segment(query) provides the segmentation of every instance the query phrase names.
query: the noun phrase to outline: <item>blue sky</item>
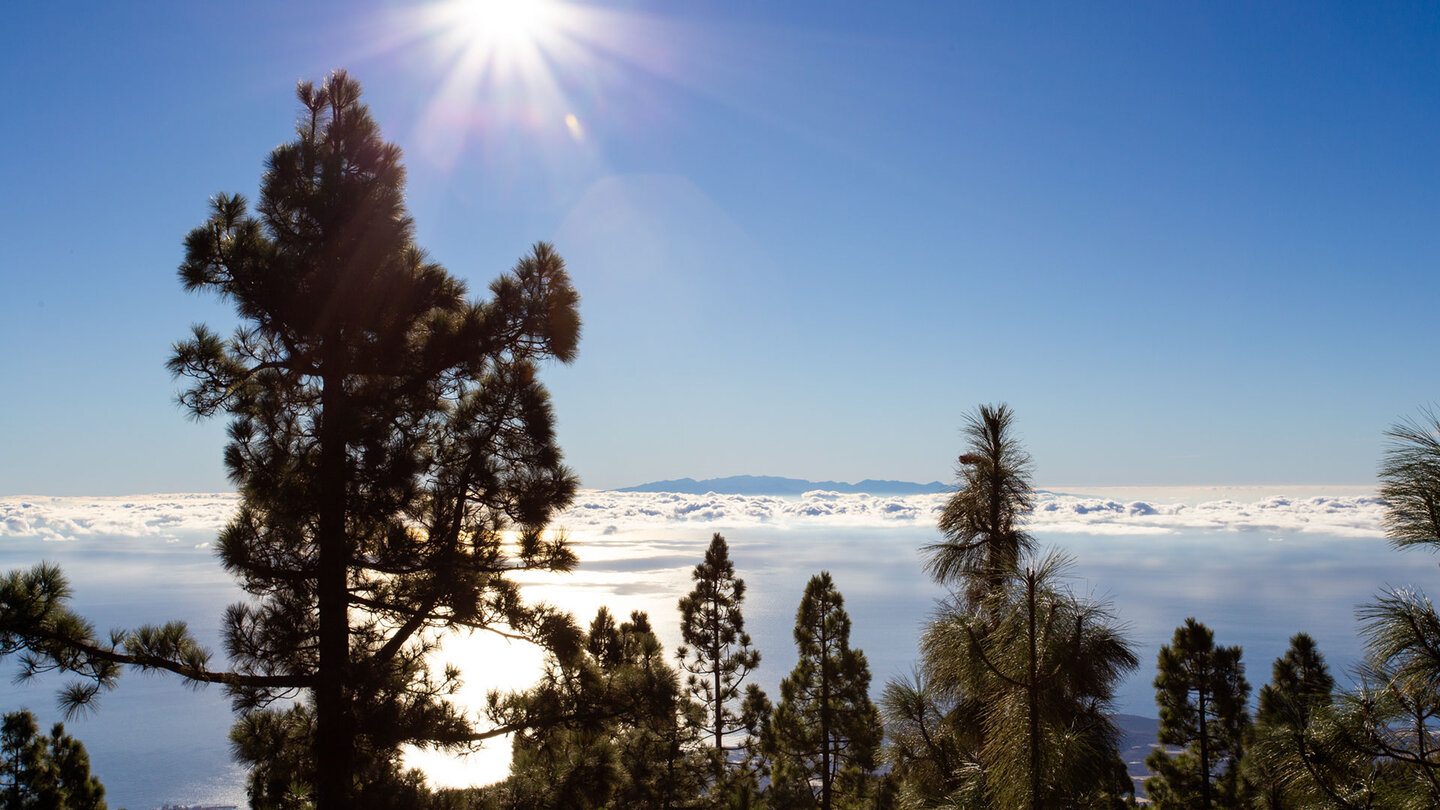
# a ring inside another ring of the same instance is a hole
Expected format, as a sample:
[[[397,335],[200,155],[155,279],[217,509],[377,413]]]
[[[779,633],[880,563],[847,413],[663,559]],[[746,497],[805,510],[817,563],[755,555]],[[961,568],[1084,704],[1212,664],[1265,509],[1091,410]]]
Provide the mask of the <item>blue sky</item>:
[[[253,195],[267,151],[291,136],[294,84],[343,65],[365,84],[373,114],[406,154],[419,243],[478,291],[538,239],[554,240],[580,288],[586,332],[576,364],[547,370],[568,458],[588,486],[611,487],[664,478],[757,473],[826,479],[949,479],[963,414],[981,402],[1009,401],[1045,485],[1362,484],[1372,480],[1385,426],[1436,399],[1434,309],[1440,294],[1440,9],[1426,4],[1081,3],[579,2],[556,7],[540,61],[523,61],[513,48],[480,65],[455,25],[426,27],[433,3],[259,3],[21,4],[0,28],[0,179],[0,494],[92,494],[224,490],[222,422],[193,423],[176,406],[164,359],[192,322],[231,323],[217,301],[182,293],[175,277],[183,237],[220,190]]]

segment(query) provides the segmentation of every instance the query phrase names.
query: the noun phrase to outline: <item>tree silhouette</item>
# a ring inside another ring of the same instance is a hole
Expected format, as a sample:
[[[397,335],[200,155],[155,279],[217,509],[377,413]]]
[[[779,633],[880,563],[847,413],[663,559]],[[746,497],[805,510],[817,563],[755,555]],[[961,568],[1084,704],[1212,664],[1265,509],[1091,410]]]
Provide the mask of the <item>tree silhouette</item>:
[[[824,810],[832,810],[838,784],[841,793],[858,793],[873,770],[882,734],[878,712],[868,697],[870,674],[863,652],[849,648],[850,619],[843,607],[843,600],[827,571],[810,579],[797,612],[794,634],[799,656],[795,670],[780,683],[781,699],[765,732],[764,745],[774,764],[774,789],[782,802],[788,795],[800,795]]]
[[[1213,808],[1218,802],[1227,807],[1234,805],[1238,785],[1236,764],[1242,750],[1242,736],[1250,720],[1245,706],[1251,689],[1245,679],[1240,646],[1218,647],[1214,643],[1212,630],[1190,617],[1176,631],[1172,643],[1163,647],[1159,653],[1155,686],[1160,715],[1159,742],[1188,747],[1180,757],[1170,757],[1164,749],[1157,749],[1145,760],[1154,775],[1146,783],[1147,792],[1158,807],[1190,807]]]
[[[1031,458],[1013,434],[1013,413],[1006,404],[980,406],[975,413],[967,416],[963,431],[969,442],[966,451],[959,456],[957,468],[958,488],[944,506],[938,525],[947,540],[923,548],[928,557],[926,570],[937,582],[963,592],[969,599],[978,600],[1016,570],[1022,556],[1034,550],[1034,541],[1021,525],[1034,505],[1030,480]]]
[[[664,663],[663,651],[645,612],[632,613],[631,620],[617,626],[607,609],[601,608],[579,647],[553,656],[539,684],[524,693],[493,697],[491,710],[502,724],[526,727],[516,735],[510,778],[481,792],[496,806],[562,810],[624,806],[636,810],[678,810],[697,806],[707,775],[707,757],[699,746],[701,706],[688,699],[674,670]]]
[[[39,737],[38,726],[33,715],[27,711],[5,713],[0,730],[0,767],[0,787],[4,792],[6,810],[21,810],[33,801],[36,782],[43,778],[45,750],[44,739]]]
[[[1273,663],[1271,682],[1262,687],[1258,696],[1257,722],[1269,725],[1281,724],[1299,727],[1304,725],[1314,713],[1329,704],[1334,688],[1334,680],[1314,639],[1306,633],[1299,633],[1291,638],[1290,645],[1285,654]]]
[[[401,744],[461,746],[506,730],[479,730],[443,700],[459,686],[459,672],[430,666],[441,633],[452,627],[484,628],[541,641],[566,621],[549,608],[525,606],[508,574],[524,570],[567,571],[575,559],[562,538],[543,534],[550,515],[571,500],[576,480],[560,461],[547,394],[536,377],[540,361],[573,358],[579,329],[575,294],[559,257],[543,243],[491,286],[489,300],[466,302],[464,286],[415,246],[398,147],[383,141],[353,78],[336,71],[320,87],[301,83],[298,138],[270,155],[254,217],[241,196],[218,195],[208,221],[188,234],[180,276],[187,289],[214,292],[234,305],[242,323],[228,340],[201,326],[175,348],[170,370],[192,382],[179,401],[196,416],[231,415],[225,462],[241,496],[240,508],[219,537],[219,557],[252,598],[227,610],[223,635],[234,669],[220,672],[181,622],[99,637],[65,606],[69,587],[51,566],[11,574],[0,586],[0,652],[21,650],[24,672],[59,669],[83,676],[64,696],[76,708],[114,684],[121,665],[176,672],[193,681],[224,683],[242,714],[301,693],[313,713],[308,774],[319,810],[377,803],[354,793],[358,782],[387,769]]]
[[[747,729],[747,719],[737,706],[745,698],[740,688],[746,676],[760,663],[760,652],[751,647],[750,636],[745,632],[741,605],[745,592],[745,581],[736,577],[725,538],[715,532],[703,560],[692,572],[694,587],[680,602],[682,646],[676,652],[680,667],[690,674],[686,683],[688,693],[707,708],[708,724],[701,729],[713,739],[715,751],[722,764],[726,736]]]
[[[54,724],[50,737],[40,735],[34,716],[27,710],[5,713],[0,727],[0,810],[106,810],[105,789],[98,779],[91,774],[88,754],[83,744],[66,733],[63,723]]]

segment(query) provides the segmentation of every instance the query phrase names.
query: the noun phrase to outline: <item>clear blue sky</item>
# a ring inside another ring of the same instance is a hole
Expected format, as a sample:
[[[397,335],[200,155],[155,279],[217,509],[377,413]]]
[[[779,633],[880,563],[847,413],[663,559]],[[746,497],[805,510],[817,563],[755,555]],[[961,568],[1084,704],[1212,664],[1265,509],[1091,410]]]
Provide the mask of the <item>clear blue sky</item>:
[[[183,293],[174,277],[183,239],[217,191],[254,192],[266,153],[292,133],[295,82],[344,66],[360,79],[385,134],[405,149],[420,244],[478,291],[538,239],[554,240],[581,290],[586,331],[576,364],[548,370],[567,456],[587,486],[614,487],[660,478],[758,473],[829,479],[949,479],[963,413],[982,402],[1011,402],[1043,484],[1364,483],[1372,480],[1386,425],[1437,399],[1440,228],[1440,6],[1423,3],[1164,3],[612,2],[563,5],[537,37],[545,59],[528,62],[514,44],[478,60],[459,24],[431,25],[427,4],[377,1],[256,3],[18,3],[0,27],[0,386],[0,494],[89,494],[223,490],[223,422],[193,423],[175,406],[164,359],[193,321],[228,328],[230,315],[216,301]]]

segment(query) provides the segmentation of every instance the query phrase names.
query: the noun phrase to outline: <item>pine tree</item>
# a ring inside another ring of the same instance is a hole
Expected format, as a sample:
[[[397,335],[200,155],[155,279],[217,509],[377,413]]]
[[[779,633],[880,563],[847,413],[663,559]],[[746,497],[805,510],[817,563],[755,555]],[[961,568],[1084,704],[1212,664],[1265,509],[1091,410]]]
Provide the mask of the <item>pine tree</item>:
[[[989,591],[983,601],[967,610],[952,604],[932,621],[922,638],[923,667],[929,681],[954,702],[966,696],[981,703],[981,741],[973,755],[986,781],[985,791],[999,808],[1098,807],[1119,796],[1129,784],[1111,779],[1119,761],[1116,752],[1119,735],[1110,714],[1115,687],[1139,662],[1108,606],[1079,599],[1060,585],[1070,560],[1054,552]]]
[[[1358,686],[1339,702],[1339,726],[1348,732],[1351,754],[1384,764],[1375,791],[1387,801],[1408,806],[1440,806],[1440,746],[1434,744],[1440,730],[1440,612],[1423,592],[1415,588],[1390,588],[1358,610],[1366,652],[1357,674]],[[1384,524],[1391,544],[1399,550],[1419,545],[1433,551],[1440,549],[1440,414],[1428,408],[1418,416],[1392,425],[1386,434],[1389,441],[1380,465],[1380,494],[1386,505]]]
[[[1160,715],[1159,742],[1187,747],[1180,757],[1171,757],[1162,749],[1156,749],[1145,761],[1154,775],[1146,783],[1147,792],[1158,808],[1233,807],[1237,801],[1238,779],[1237,762],[1242,752],[1242,737],[1250,721],[1246,705],[1250,689],[1245,679],[1240,646],[1216,647],[1211,629],[1190,617],[1177,629],[1171,644],[1163,647],[1159,653],[1155,686]]]
[[[960,457],[959,486],[942,513],[939,526],[947,541],[925,547],[930,576],[951,590],[922,635],[922,663],[913,678],[890,683],[885,696],[890,765],[908,802],[966,807],[1108,807],[1123,803],[1133,791],[1117,751],[1118,734],[1109,707],[1118,683],[1138,662],[1110,606],[1078,598],[1061,584],[1069,559],[1053,553],[1032,562],[1034,543],[1024,526],[1033,498],[1029,477],[1030,457],[1014,435],[1012,411],[1002,406],[982,406],[966,422],[969,447]]]
[[[314,734],[314,714],[310,706],[302,703],[284,710],[260,709],[246,713],[231,727],[230,738],[234,757],[249,768],[246,785],[247,797],[251,808],[255,810],[288,810],[307,806],[313,792],[306,775],[314,772],[314,752],[311,744]]]
[[[1308,637],[1297,636],[1289,653],[1275,664],[1273,685],[1262,691],[1257,728],[1245,755],[1246,777],[1257,790],[1251,799],[1254,806],[1365,808],[1440,806],[1440,723],[1440,613],[1423,593],[1411,587],[1384,590],[1374,602],[1358,609],[1366,655],[1354,672],[1355,686],[1331,697],[1333,682]],[[1390,442],[1380,466],[1381,494],[1386,503],[1385,532],[1396,549],[1417,546],[1440,548],[1440,417],[1430,410],[1393,426],[1386,432]]]
[[[1262,691],[1259,722],[1246,757],[1247,776],[1256,783],[1256,773],[1274,779],[1256,804],[1310,807],[1440,807],[1440,747],[1436,746],[1440,713],[1440,615],[1425,594],[1411,587],[1384,590],[1375,601],[1358,609],[1366,655],[1354,672],[1355,686],[1332,697],[1325,695],[1332,684],[1320,658],[1297,645],[1276,664],[1273,692]],[[1386,431],[1389,442],[1380,466],[1381,495],[1386,503],[1385,530],[1393,546],[1440,548],[1440,416],[1428,409],[1417,418],[1402,421]]]
[[[34,716],[28,711],[5,713],[0,729],[0,810],[106,810],[105,790],[99,779],[91,774],[88,754],[81,742],[67,734],[62,723],[55,724],[49,737],[40,735]]]
[[[0,730],[0,790],[4,791],[5,810],[22,810],[33,802],[37,783],[44,769],[45,745],[34,716],[28,711],[5,713]]]
[[[1307,806],[1306,783],[1314,780],[1307,772],[1317,763],[1314,745],[1310,739],[1318,715],[1329,712],[1332,703],[1334,680],[1313,638],[1304,632],[1291,637],[1289,649],[1272,664],[1272,681],[1260,689],[1255,723],[1250,729],[1246,739],[1241,769],[1249,806],[1266,810],[1282,810]]]
[[[633,612],[629,621],[617,626],[609,611],[602,607],[576,651],[553,657],[541,682],[526,692],[493,699],[492,710],[502,723],[521,725],[516,719],[528,715],[565,720],[536,724],[516,736],[510,778],[484,792],[502,806],[567,810],[618,806],[635,810],[677,810],[696,807],[707,776],[706,758],[697,746],[701,707],[687,699],[676,672],[664,663],[663,651],[645,612]]]
[[[1313,638],[1305,633],[1298,633],[1290,639],[1290,645],[1285,654],[1273,663],[1271,682],[1262,687],[1258,696],[1257,723],[1269,725],[1304,726],[1315,712],[1329,704],[1335,684],[1324,658]]]
[[[890,765],[890,774],[897,779],[908,806],[923,807],[953,806],[968,807],[983,804],[983,780],[978,772],[980,737],[967,732],[957,697],[958,690],[938,682],[921,666],[909,676],[889,681],[880,700],[885,734],[885,759]]]
[[[1357,674],[1359,685],[1345,706],[1365,731],[1362,750],[1371,757],[1386,760],[1389,772],[1382,792],[1405,797],[1410,806],[1440,806],[1440,718],[1440,614],[1428,597],[1413,589],[1392,589],[1381,593],[1375,603],[1361,606],[1358,612],[1366,654]]]
[[[383,141],[353,79],[338,71],[319,86],[301,83],[298,138],[270,155],[254,217],[241,196],[218,195],[208,221],[187,236],[180,276],[187,290],[211,291],[235,305],[241,324],[228,341],[202,326],[177,346],[169,368],[194,383],[179,399],[196,416],[231,415],[226,464],[242,498],[239,510],[219,538],[219,556],[252,598],[227,610],[223,632],[234,670],[220,672],[181,622],[97,638],[92,627],[65,607],[69,586],[52,566],[12,574],[0,583],[0,651],[25,650],[23,670],[62,669],[83,677],[64,694],[74,708],[114,685],[122,665],[176,672],[194,682],[224,683],[241,713],[253,712],[301,691],[312,713],[310,772],[295,777],[312,785],[319,810],[378,803],[355,789],[394,769],[400,745],[464,746],[509,729],[478,730],[443,699],[459,686],[459,672],[430,666],[441,633],[452,627],[492,628],[542,641],[565,622],[547,607],[526,607],[508,573],[526,570],[567,571],[576,560],[561,538],[543,533],[549,517],[571,499],[576,483],[556,448],[549,399],[536,377],[539,362],[572,359],[578,338],[577,299],[560,258],[544,243],[491,286],[489,300],[466,302],[464,286],[415,246],[398,147]]]
[[[958,488],[945,505],[938,523],[946,541],[923,548],[928,557],[927,570],[937,582],[963,592],[968,598],[978,600],[1017,570],[1022,557],[1035,549],[1034,539],[1023,529],[1023,522],[1033,507],[1033,493],[1030,478],[1031,458],[1014,435],[1013,414],[1007,405],[981,405],[974,414],[967,416],[963,431],[970,441],[967,450],[959,456],[957,470]]]
[[[745,582],[736,576],[725,537],[715,532],[703,561],[691,572],[695,588],[679,602],[682,644],[676,654],[680,667],[689,674],[686,683],[687,692],[705,707],[708,720],[702,731],[712,739],[717,756],[723,760],[726,736],[747,729],[747,719],[738,706],[745,699],[740,687],[745,678],[760,663],[760,653],[751,647],[751,637],[745,632],[741,606],[745,593]]]
[[[956,462],[957,488],[945,505],[937,525],[946,541],[923,547],[927,574],[952,592],[931,627],[941,624],[944,616],[961,617],[981,609],[981,602],[1017,572],[1022,557],[1034,550],[1035,542],[1023,527],[1034,501],[1030,479],[1031,458],[1014,435],[1014,414],[1007,405],[982,405],[966,417],[962,431],[969,443]],[[902,784],[902,790],[912,796],[945,797],[958,805],[989,801],[982,751],[985,738],[987,696],[977,683],[962,685],[922,668],[913,685],[896,684],[894,717],[911,727],[918,719],[938,714],[945,722],[923,729],[942,736],[928,738],[924,747],[893,746],[891,766],[901,773],[915,776]],[[914,781],[944,763],[938,782],[929,783]],[[934,761],[922,764],[904,759],[915,751]]]
[[[781,698],[765,731],[764,746],[774,764],[772,788],[783,802],[787,796],[801,796],[823,810],[832,810],[839,795],[852,795],[865,789],[875,764],[882,733],[879,715],[868,695],[870,673],[863,652],[849,648],[850,620],[828,571],[811,578],[798,608],[794,636],[800,657],[795,668],[781,683]]]
[[[1354,673],[1356,686],[1331,698],[1321,699],[1327,677],[1316,656],[1310,663],[1311,677],[1292,678],[1292,672],[1282,670],[1290,654],[1276,663],[1276,685],[1289,682],[1289,688],[1275,690],[1293,695],[1276,709],[1274,696],[1266,702],[1244,761],[1247,777],[1254,783],[1256,773],[1274,780],[1252,786],[1251,806],[1267,808],[1426,808],[1440,806],[1440,750],[1434,742],[1440,733],[1440,694],[1423,673],[1432,666],[1433,643],[1440,621],[1428,600],[1412,591],[1385,591],[1377,603],[1361,607],[1362,634],[1366,640],[1366,655]]]
[[[1392,425],[1386,433],[1389,443],[1379,467],[1380,495],[1386,505],[1384,522],[1387,536],[1395,548],[1402,549],[1417,545],[1440,549],[1440,415],[1432,410],[1424,410],[1418,418],[1408,419]]]
[[[105,810],[107,804],[104,800],[105,790],[99,779],[91,774],[88,752],[80,741],[67,734],[62,723],[56,723],[52,728],[48,743],[48,759],[53,773],[52,780],[55,801],[46,803],[60,810]]]

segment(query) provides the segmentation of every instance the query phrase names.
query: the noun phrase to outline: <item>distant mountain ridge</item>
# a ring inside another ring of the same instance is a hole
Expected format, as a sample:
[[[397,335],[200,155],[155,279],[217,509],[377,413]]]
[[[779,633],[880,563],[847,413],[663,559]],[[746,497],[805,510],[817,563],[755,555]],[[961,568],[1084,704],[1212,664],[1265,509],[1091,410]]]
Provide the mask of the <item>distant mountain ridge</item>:
[[[926,484],[899,481],[867,479],[853,484],[833,481],[816,482],[803,479],[769,476],[738,475],[729,477],[698,480],[687,478],[651,482],[614,490],[620,492],[663,492],[702,495],[708,493],[746,495],[799,495],[809,491],[820,490],[849,494],[900,495],[929,494],[950,492],[952,488],[937,481]]]

